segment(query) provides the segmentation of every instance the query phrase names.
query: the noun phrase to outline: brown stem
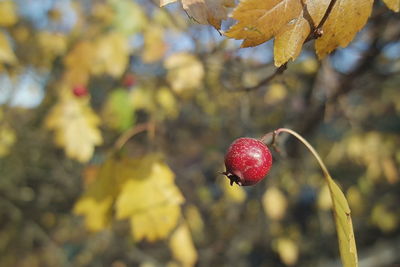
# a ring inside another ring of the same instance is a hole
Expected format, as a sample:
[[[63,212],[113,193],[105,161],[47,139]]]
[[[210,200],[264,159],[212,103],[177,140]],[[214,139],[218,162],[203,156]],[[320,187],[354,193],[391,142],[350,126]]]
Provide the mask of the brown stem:
[[[145,131],[149,131],[151,135],[153,135],[155,128],[155,127],[154,123],[141,123],[143,124],[139,124],[123,133],[117,140],[115,143],[114,147],[116,151],[117,151],[121,150],[124,145],[134,136],[140,133]]]
[[[243,91],[249,92],[250,91],[256,90],[263,86],[267,84],[277,76],[282,74],[287,68],[287,62],[276,69],[274,73],[260,81],[257,85],[250,87],[246,87],[235,90],[236,92]]]

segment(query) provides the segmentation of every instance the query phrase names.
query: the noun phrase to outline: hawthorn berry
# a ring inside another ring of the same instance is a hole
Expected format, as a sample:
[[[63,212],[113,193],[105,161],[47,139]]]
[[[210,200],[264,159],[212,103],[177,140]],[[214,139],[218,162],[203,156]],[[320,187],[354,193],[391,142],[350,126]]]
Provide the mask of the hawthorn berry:
[[[225,156],[225,164],[226,170],[224,173],[230,180],[230,184],[237,183],[238,185],[245,186],[254,185],[263,179],[268,173],[272,165],[272,156],[270,151],[266,145],[259,140],[251,138],[237,138],[230,146]]]
[[[83,97],[88,95],[88,91],[85,86],[79,85],[78,85],[74,87],[72,91],[75,96],[78,97]]]

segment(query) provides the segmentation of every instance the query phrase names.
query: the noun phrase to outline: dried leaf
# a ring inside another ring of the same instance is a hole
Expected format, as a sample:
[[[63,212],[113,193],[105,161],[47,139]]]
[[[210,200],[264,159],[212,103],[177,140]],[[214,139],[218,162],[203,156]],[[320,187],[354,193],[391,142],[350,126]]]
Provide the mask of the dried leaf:
[[[216,29],[220,29],[221,25],[221,21],[227,19],[228,13],[227,8],[235,5],[235,0],[181,0],[182,5],[186,12],[191,17],[199,23],[204,24],[209,24],[216,28]],[[175,0],[160,0],[160,7],[165,5],[177,1]]]
[[[166,238],[176,225],[181,215],[180,206],[184,200],[182,195],[174,183],[174,175],[167,165],[157,159],[157,157],[150,155],[145,158],[131,161],[130,166],[134,166],[129,169],[124,176],[126,179],[122,186],[122,190],[116,200],[116,215],[117,219],[130,218],[133,236],[136,241],[144,239],[151,241]]]
[[[366,24],[367,20],[370,15],[372,10],[373,0],[337,0],[328,18],[322,27],[323,35],[315,41],[315,46],[316,52],[319,58],[322,58],[338,47],[346,47],[354,38],[357,32]]]
[[[46,119],[46,127],[51,130],[55,130],[55,141],[57,145],[64,148],[68,157],[73,158],[81,162],[87,162],[92,156],[94,151],[94,147],[102,143],[101,131],[97,128],[100,123],[100,119],[98,117],[93,111],[89,105],[88,99],[78,99],[71,94],[70,90],[63,89],[58,102],[49,113]]]

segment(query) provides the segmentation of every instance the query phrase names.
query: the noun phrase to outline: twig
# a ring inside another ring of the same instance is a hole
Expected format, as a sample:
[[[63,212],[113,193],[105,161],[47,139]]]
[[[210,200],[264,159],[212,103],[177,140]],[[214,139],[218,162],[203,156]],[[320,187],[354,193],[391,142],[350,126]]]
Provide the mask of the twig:
[[[277,76],[282,74],[287,68],[287,62],[276,69],[274,73],[262,80],[256,85],[251,87],[247,87],[241,88],[234,90],[236,92],[245,91],[247,92],[259,89],[261,87],[267,84]]]
[[[141,123],[143,124],[139,124],[123,133],[117,140],[115,143],[114,147],[116,151],[117,151],[121,150],[124,145],[134,136],[142,132],[147,131],[151,132],[151,134],[153,134],[155,129],[155,127],[154,123]]]
[[[304,42],[305,43],[306,43],[312,40],[317,39],[323,35],[323,31],[322,28],[325,23],[327,20],[336,2],[336,0],[331,0],[328,7],[324,14],[324,15],[318,25],[318,26],[313,29],[312,30],[309,35]]]

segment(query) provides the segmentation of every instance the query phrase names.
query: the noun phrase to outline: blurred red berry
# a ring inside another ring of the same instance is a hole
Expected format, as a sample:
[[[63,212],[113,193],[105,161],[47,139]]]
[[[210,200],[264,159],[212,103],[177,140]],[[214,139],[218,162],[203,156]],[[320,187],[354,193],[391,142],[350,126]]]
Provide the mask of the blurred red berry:
[[[89,94],[88,91],[85,86],[78,85],[73,88],[73,94],[77,97],[83,97],[88,95]]]
[[[226,172],[223,173],[230,179],[230,184],[237,183],[238,185],[247,186],[256,184],[264,178],[268,173],[272,165],[272,156],[270,151],[266,145],[259,140],[251,138],[239,138],[231,144],[225,157]]]
[[[123,83],[122,81],[123,86],[127,87],[131,87],[131,86],[135,85],[136,81],[136,78],[134,74],[126,74],[123,79]]]

